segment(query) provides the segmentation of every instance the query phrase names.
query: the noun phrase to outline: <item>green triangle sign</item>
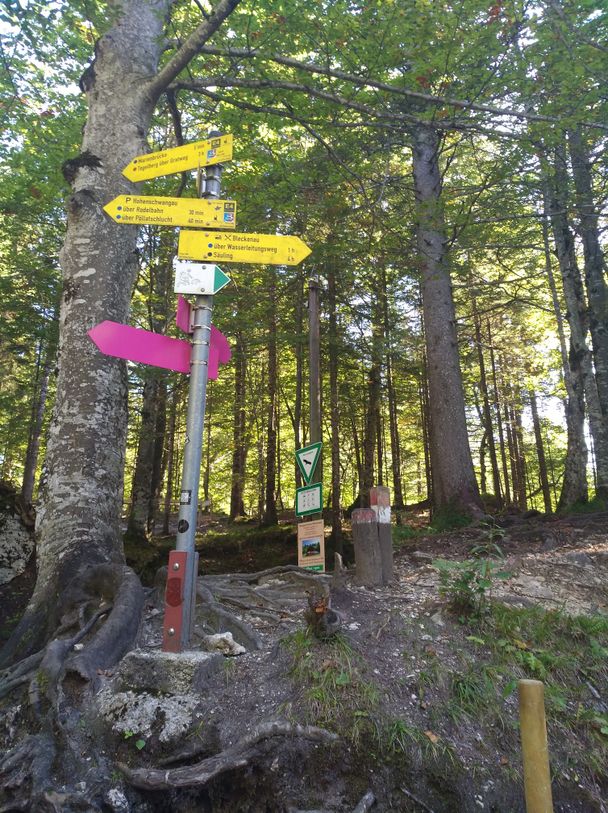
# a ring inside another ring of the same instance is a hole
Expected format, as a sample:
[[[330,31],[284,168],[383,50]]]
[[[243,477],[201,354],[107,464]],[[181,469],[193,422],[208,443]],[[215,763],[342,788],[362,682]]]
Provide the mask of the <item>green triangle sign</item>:
[[[322,447],[322,442],[318,442],[304,447],[296,452],[296,461],[306,484],[310,483],[314,474],[320,455]]]
[[[225,274],[219,266],[215,265],[214,268],[214,275],[213,292],[214,294],[218,292],[230,282],[231,282],[231,278]]]

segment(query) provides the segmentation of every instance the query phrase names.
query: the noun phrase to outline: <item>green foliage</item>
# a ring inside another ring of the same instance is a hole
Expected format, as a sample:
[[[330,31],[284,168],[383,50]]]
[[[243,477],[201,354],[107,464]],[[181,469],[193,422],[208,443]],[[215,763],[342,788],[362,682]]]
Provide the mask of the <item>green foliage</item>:
[[[302,700],[304,714],[309,721],[347,737],[354,745],[362,745],[364,738],[375,731],[374,714],[377,710],[379,702],[378,690],[367,676],[363,662],[344,637],[337,635],[329,641],[320,642],[305,629],[287,637],[283,643],[292,658],[291,676]]]
[[[439,572],[439,594],[448,598],[450,608],[456,613],[469,617],[480,617],[484,614],[495,582],[509,579],[511,574],[504,569],[500,548],[492,544],[474,547],[470,552],[476,557],[460,561],[456,560],[435,559],[431,565]],[[491,558],[489,552],[499,556],[501,558]]]
[[[509,676],[514,675],[542,680],[545,685],[546,705],[554,725],[566,729],[570,728],[596,739],[596,746],[608,757],[608,740],[602,715],[595,706],[596,690],[608,684],[608,619],[603,616],[570,616],[557,611],[547,611],[539,607],[530,609],[516,609],[493,603],[491,610],[483,619],[473,620],[478,626],[479,637],[475,636],[475,643],[484,650],[489,650],[492,659],[487,667],[495,674],[501,674],[509,680],[503,689],[504,696],[508,696],[515,688],[516,680]]]
[[[586,502],[578,502],[572,505],[563,508],[560,512],[562,514],[585,514],[599,512],[608,510],[608,502],[604,499],[598,496],[594,496],[592,499]]]

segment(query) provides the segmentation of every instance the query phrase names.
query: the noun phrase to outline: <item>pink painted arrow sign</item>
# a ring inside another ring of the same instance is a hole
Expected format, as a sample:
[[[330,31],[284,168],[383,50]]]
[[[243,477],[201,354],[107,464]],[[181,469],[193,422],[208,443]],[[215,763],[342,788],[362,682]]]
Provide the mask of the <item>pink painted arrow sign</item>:
[[[100,351],[107,355],[185,373],[190,373],[190,360],[191,346],[188,341],[176,339],[107,320],[87,332]],[[231,353],[227,340],[219,330],[212,326],[211,335],[208,374],[209,379],[217,379],[219,363],[225,363],[230,360]]]

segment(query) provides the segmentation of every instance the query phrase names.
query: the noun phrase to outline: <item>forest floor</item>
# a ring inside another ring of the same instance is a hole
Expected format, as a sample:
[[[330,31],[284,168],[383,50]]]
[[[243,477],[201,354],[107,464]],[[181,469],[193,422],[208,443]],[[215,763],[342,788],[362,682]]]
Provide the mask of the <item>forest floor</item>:
[[[517,678],[530,677],[544,681],[555,811],[608,812],[608,514],[588,514],[557,519],[516,521],[502,528],[481,526],[427,534],[421,517],[395,529],[395,574],[389,586],[369,589],[356,585],[352,569],[331,584],[331,605],[342,617],[341,631],[327,640],[315,639],[305,621],[310,585],[286,566],[296,564],[294,528],[262,530],[250,527],[229,528],[219,519],[209,520],[200,546],[202,585],[255,632],[259,647],[225,659],[222,668],[209,675],[202,692],[166,695],[148,719],[133,710],[142,697],[126,697],[121,667],[101,677],[101,691],[82,713],[82,755],[98,766],[81,777],[81,790],[92,810],[137,811],[201,811],[245,813],[340,812],[363,811],[493,811],[507,813],[524,810],[516,686]],[[498,544],[504,553],[489,586],[473,595],[475,607],[464,607],[461,581],[465,562],[480,563]],[[140,645],[146,651],[159,650],[162,618],[159,591],[149,590]],[[139,568],[144,579],[154,572],[158,556],[165,562],[172,540],[165,537]],[[7,744],[9,728],[16,729],[20,712],[12,708],[0,725],[0,737]],[[291,737],[258,737],[260,730],[269,725],[291,729]],[[456,564],[442,566],[449,584],[441,590],[437,558]],[[205,619],[198,617],[199,633],[205,633]],[[275,572],[246,576],[274,566]]]

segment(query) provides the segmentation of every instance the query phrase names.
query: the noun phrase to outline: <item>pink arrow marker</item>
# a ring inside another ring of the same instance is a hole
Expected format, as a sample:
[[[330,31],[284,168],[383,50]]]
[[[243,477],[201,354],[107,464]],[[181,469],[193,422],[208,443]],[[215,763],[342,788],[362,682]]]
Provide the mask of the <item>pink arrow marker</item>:
[[[165,336],[111,321],[106,320],[87,332],[100,351],[107,355],[185,373],[190,373],[190,358],[191,346],[189,342]]]
[[[192,333],[191,324],[191,307],[188,301],[181,295],[178,295],[178,303],[176,315],[176,326],[186,333]]]
[[[190,373],[190,359],[191,347],[190,342],[165,336],[141,329],[106,320],[87,332],[100,351],[107,355],[185,373]],[[221,332],[212,325],[208,369],[208,377],[213,380],[217,378],[220,363],[227,363],[231,357],[231,351],[228,342]]]

